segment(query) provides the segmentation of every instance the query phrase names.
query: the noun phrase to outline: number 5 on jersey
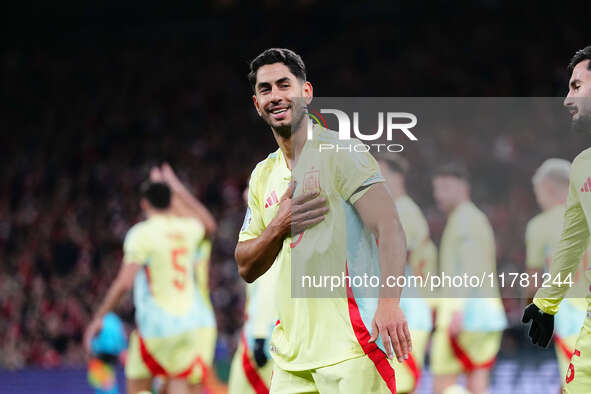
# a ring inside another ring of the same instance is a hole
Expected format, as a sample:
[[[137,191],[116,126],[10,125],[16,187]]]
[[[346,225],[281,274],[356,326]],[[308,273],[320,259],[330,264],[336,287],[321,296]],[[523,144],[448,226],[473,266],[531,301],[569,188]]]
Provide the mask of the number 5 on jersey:
[[[181,248],[177,249],[173,249],[171,259],[173,268],[176,272],[176,276],[173,281],[174,286],[180,291],[184,290],[186,284],[187,276],[187,268],[178,260],[184,255],[186,255],[187,251],[185,248]]]

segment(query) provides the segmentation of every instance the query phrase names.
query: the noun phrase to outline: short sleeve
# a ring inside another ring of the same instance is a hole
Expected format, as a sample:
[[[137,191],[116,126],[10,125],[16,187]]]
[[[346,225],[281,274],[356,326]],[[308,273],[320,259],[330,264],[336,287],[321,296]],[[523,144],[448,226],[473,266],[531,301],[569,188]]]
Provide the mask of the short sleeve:
[[[254,171],[249,182],[248,204],[245,216],[239,235],[239,242],[245,241],[256,238],[261,235],[264,230],[264,223],[258,200],[256,186],[257,177]]]
[[[123,260],[125,264],[133,263],[142,265],[148,263],[149,253],[147,245],[149,244],[146,240],[145,233],[140,225],[136,225],[129,230],[125,238],[124,245],[124,256]]]
[[[378,164],[374,157],[368,152],[355,152],[341,151],[336,156],[336,189],[345,201],[349,201],[352,205],[365,193],[370,185],[380,182],[385,182],[379,170]]]

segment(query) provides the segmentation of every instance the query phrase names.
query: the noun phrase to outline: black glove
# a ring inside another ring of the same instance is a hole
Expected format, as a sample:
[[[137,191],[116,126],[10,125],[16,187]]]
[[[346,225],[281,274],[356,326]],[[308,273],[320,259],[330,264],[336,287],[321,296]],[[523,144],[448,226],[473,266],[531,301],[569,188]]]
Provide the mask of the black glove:
[[[533,343],[545,348],[547,347],[553,335],[554,327],[554,316],[546,313],[539,309],[536,305],[532,303],[525,308],[522,319],[522,323],[527,324],[531,319],[532,323],[528,334]]]
[[[253,352],[254,358],[256,363],[259,368],[263,367],[267,362],[268,358],[265,352],[265,344],[266,340],[263,338],[256,338],[254,344],[254,348]]]

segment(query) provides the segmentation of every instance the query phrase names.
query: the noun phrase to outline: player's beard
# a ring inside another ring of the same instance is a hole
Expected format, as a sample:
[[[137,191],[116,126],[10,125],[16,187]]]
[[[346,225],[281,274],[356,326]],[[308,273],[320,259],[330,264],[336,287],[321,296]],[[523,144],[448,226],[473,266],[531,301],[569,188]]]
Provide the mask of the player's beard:
[[[572,120],[571,124],[571,128],[574,132],[582,134],[591,134],[591,114],[585,114],[581,113],[578,118]]]
[[[306,108],[304,107],[295,100],[290,106],[292,118],[292,120],[289,124],[276,127],[272,126],[274,131],[279,135],[284,138],[289,138],[299,129],[306,114]]]

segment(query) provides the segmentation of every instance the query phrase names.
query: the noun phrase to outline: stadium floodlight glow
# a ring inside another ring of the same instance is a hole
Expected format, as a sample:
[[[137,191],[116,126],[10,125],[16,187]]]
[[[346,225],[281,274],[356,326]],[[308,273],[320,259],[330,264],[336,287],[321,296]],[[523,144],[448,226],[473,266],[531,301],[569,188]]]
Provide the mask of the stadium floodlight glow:
[[[388,141],[392,140],[394,130],[402,131],[409,140],[414,141],[418,141],[417,137],[409,130],[417,125],[417,118],[414,114],[406,112],[386,112],[387,121],[386,132],[386,137]],[[338,134],[339,140],[351,140],[351,122],[349,116],[344,111],[336,109],[320,109],[320,113],[325,114],[332,114],[337,117],[338,125]],[[363,141],[373,141],[382,137],[384,129],[384,112],[378,112],[378,128],[376,132],[372,134],[364,134],[359,129],[359,112],[353,112],[353,132],[356,138]],[[310,121],[308,124],[308,139],[313,139],[312,125]],[[394,119],[407,119],[408,123],[394,123]]]

